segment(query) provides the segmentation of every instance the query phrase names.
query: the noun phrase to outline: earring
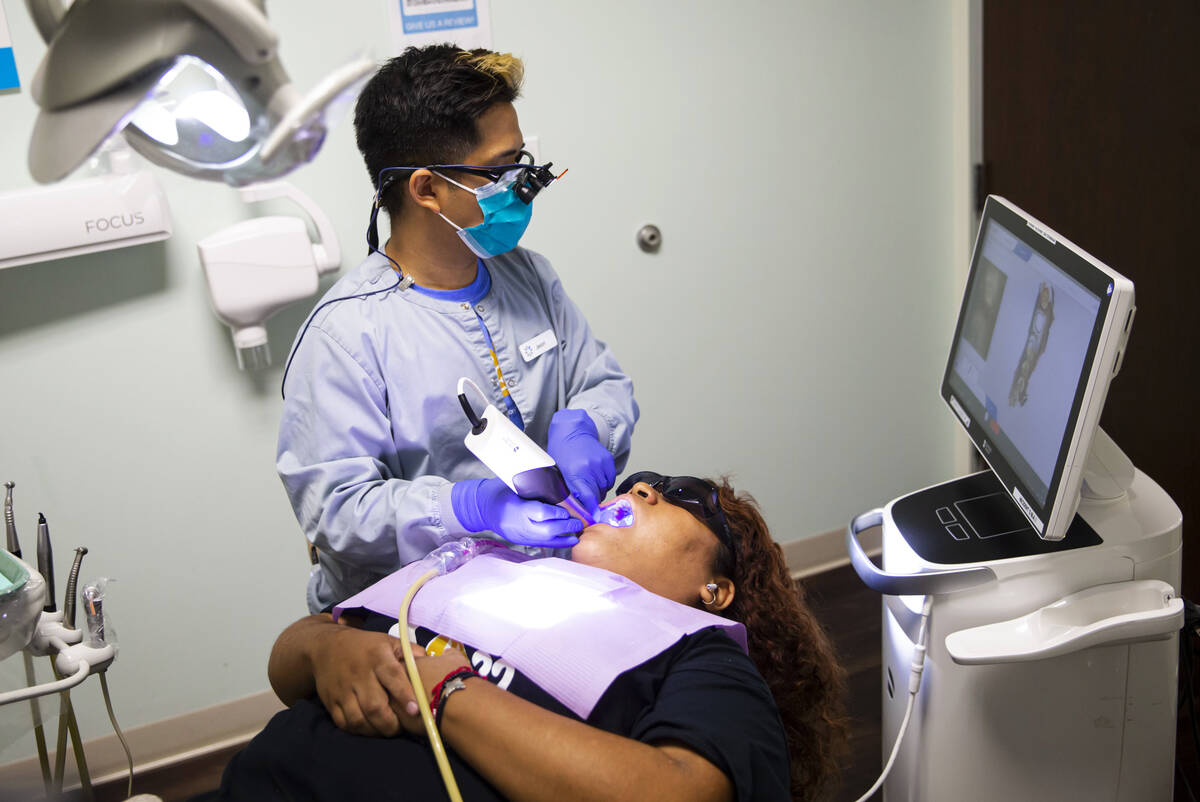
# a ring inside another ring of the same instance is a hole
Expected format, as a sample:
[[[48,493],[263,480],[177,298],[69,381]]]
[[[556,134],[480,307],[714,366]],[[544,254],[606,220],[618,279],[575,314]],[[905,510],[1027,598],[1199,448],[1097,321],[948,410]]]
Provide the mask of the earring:
[[[712,599],[706,601],[702,599],[701,600],[704,605],[713,605],[717,600],[717,592],[718,586],[714,583],[709,583],[705,585],[705,589],[709,591],[712,596]]]

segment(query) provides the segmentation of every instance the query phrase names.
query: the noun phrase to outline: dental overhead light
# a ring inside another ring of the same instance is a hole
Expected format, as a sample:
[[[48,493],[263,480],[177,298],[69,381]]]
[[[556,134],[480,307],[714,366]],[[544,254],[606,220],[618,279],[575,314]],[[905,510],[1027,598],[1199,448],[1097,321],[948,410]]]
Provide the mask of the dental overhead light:
[[[263,0],[26,0],[27,8],[48,48],[32,82],[32,96],[40,108],[30,143],[28,168],[39,183],[62,180],[99,149],[111,150],[116,135],[151,162],[195,178],[217,181],[239,188],[245,202],[290,197],[311,216],[320,239],[311,243],[302,219],[276,216],[248,220],[207,237],[198,244],[214,312],[232,329],[240,368],[257,370],[270,364],[265,321],[280,308],[317,292],[319,276],[340,266],[340,250],[328,216],[302,192],[277,179],[316,158],[332,119],[338,119],[377,65],[363,56],[337,69],[302,97],[293,86],[278,57],[278,39],[265,14]],[[155,228],[152,236],[140,230],[164,215],[165,203],[149,170],[143,177],[158,193],[151,203],[120,195],[118,213],[103,219],[122,221],[121,242],[57,243],[55,249],[23,242],[13,255],[0,246],[0,267],[170,236],[169,220]],[[45,208],[62,207],[57,194],[43,199]],[[129,184],[100,180],[100,190]],[[76,181],[66,195],[79,191]]]
[[[241,186],[282,176],[313,159],[325,139],[328,117],[351,98],[357,83],[375,69],[372,61],[364,57],[338,68],[303,97],[294,88],[278,57],[278,38],[266,17],[263,0],[28,0],[27,8],[48,48],[33,80],[31,92],[40,109],[29,148],[29,168],[35,180],[44,183],[60,180],[79,166],[113,134],[121,133],[131,146],[150,161],[186,175]]]

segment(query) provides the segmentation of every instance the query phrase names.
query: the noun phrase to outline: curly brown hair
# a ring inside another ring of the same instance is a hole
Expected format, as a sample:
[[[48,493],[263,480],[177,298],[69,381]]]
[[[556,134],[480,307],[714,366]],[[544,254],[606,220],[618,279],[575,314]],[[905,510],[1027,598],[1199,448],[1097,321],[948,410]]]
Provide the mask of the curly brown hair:
[[[735,540],[736,556],[724,545],[719,545],[713,570],[733,580],[736,589],[732,603],[719,614],[742,623],[747,631],[749,655],[772,691],[784,725],[790,756],[791,793],[794,800],[815,800],[837,777],[837,760],[847,747],[848,729],[844,715],[845,674],[824,631],[804,600],[802,588],[790,576],[781,547],[773,540],[755,499],[747,493],[737,493],[724,477],[719,481],[708,480],[718,489],[718,499]]]

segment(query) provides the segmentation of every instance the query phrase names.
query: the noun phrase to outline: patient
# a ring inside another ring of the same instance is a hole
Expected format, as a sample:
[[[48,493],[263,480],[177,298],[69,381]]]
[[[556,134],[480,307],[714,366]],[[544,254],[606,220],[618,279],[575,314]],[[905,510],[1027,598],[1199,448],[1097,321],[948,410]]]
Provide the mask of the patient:
[[[702,628],[647,662],[618,676],[584,721],[512,667],[465,646],[465,653],[431,632],[418,628],[416,640],[430,655],[417,658],[426,693],[457,666],[487,667],[443,701],[440,728],[464,799],[684,799],[688,800],[815,799],[831,780],[846,731],[840,716],[843,676],[824,633],[804,603],[753,499],[723,483],[643,472],[628,478],[617,491],[632,502],[634,524],[618,529],[600,523],[585,530],[573,552],[573,561],[623,575],[659,596],[741,622],[747,629],[749,657],[721,627]],[[356,623],[322,614],[293,623],[276,642],[268,668],[272,686],[289,709],[277,715],[225,771],[222,799],[445,799],[395,639],[384,633],[396,620],[373,614]]]

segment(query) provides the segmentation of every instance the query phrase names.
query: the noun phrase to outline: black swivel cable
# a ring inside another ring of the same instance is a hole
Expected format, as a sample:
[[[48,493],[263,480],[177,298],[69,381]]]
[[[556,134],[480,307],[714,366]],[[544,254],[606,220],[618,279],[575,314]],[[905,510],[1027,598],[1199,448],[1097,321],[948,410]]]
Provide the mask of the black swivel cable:
[[[285,385],[292,362],[309,327],[321,309],[331,304],[341,301],[367,297],[397,289],[405,290],[414,283],[412,276],[405,276],[399,264],[384,251],[378,247],[378,237],[376,222],[381,196],[388,186],[385,182],[374,202],[367,232],[368,256],[372,252],[380,254],[390,262],[397,277],[396,282],[390,286],[368,292],[334,298],[321,303],[309,316],[289,355],[281,382],[281,397],[286,400]]]
[[[281,383],[281,397],[286,398],[285,387],[288,374],[293,360],[309,327],[321,309],[331,304],[346,300],[367,297],[396,289],[408,279],[397,271],[397,279],[395,283],[389,286],[368,292],[334,298],[324,302],[317,307],[308,318],[288,358]]]

